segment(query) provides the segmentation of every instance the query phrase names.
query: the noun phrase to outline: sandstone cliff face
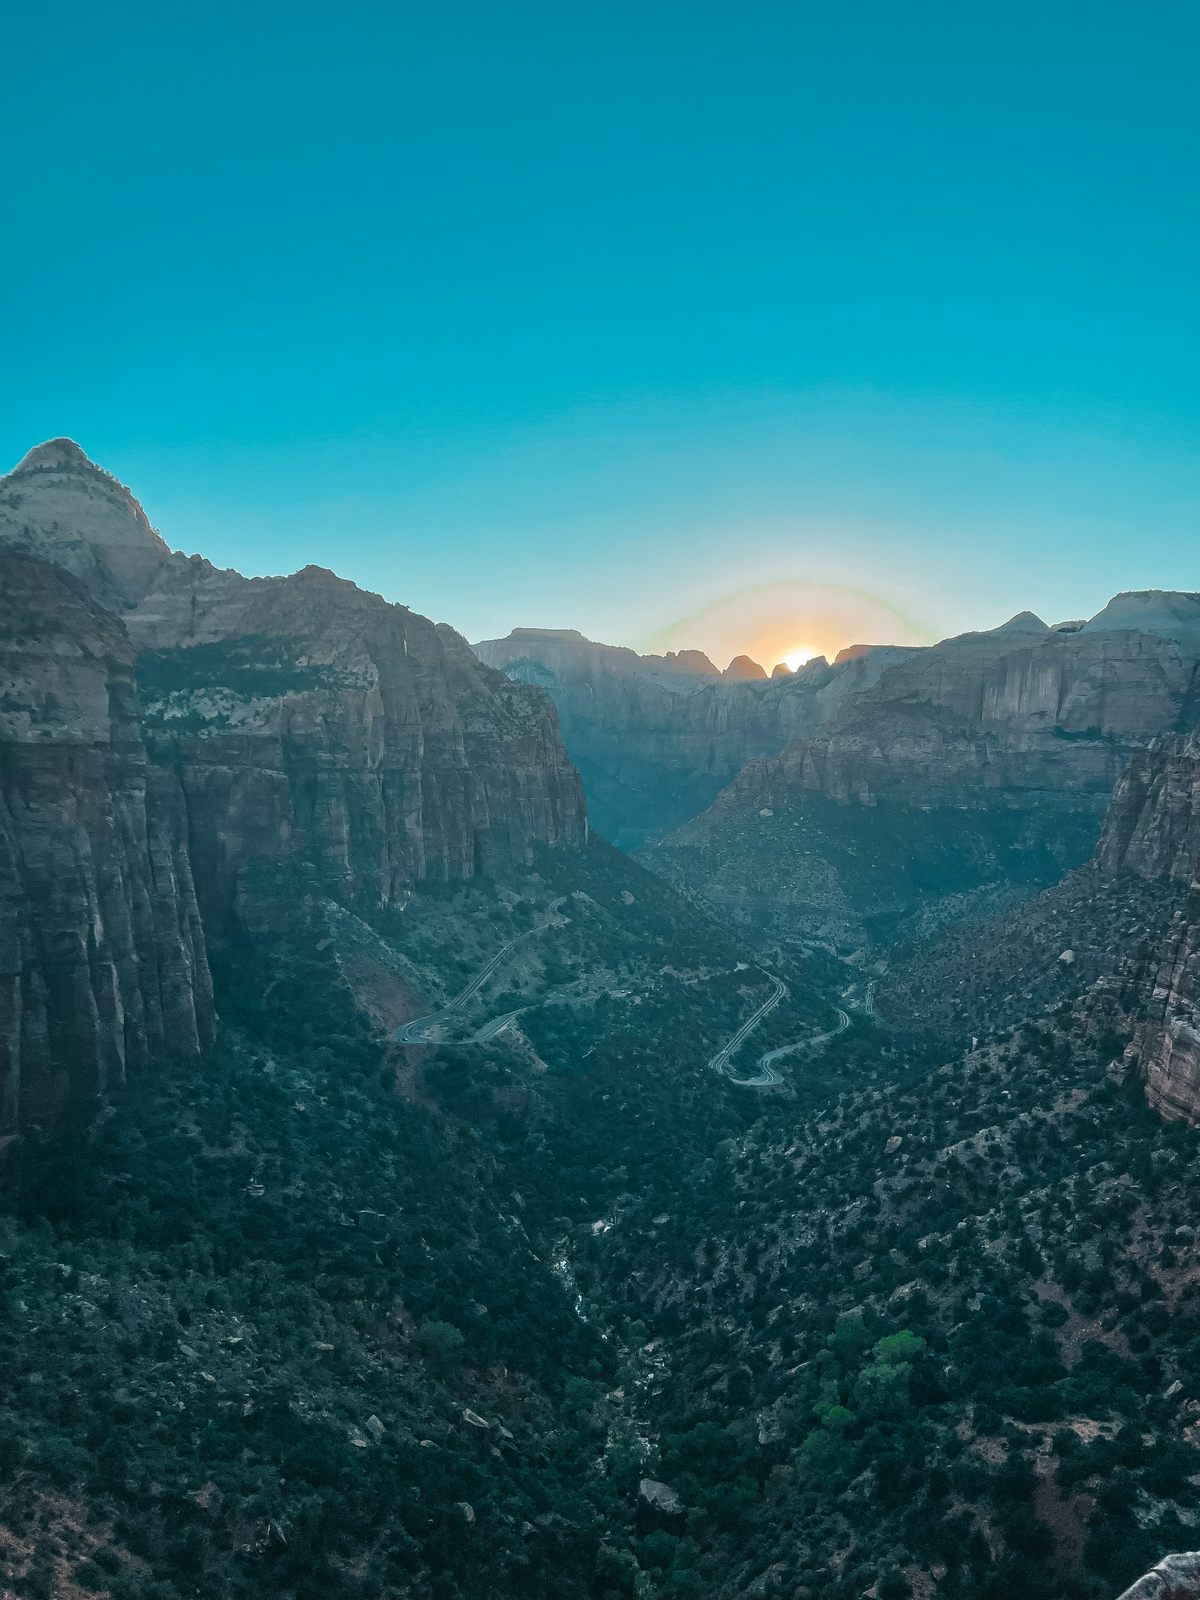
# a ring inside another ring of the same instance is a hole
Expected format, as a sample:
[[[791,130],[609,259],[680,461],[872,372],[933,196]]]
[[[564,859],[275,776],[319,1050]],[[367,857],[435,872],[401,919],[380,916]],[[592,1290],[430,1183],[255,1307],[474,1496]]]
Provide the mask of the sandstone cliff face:
[[[120,611],[138,652],[143,711],[158,767],[173,773],[187,800],[196,877],[207,909],[222,919],[235,912],[246,926],[261,926],[270,906],[246,882],[264,867],[298,871],[319,891],[389,905],[419,878],[462,878],[528,859],[536,845],[581,842],[588,826],[579,780],[560,743],[554,710],[545,697],[482,667],[460,636],[315,567],[287,578],[253,579],[169,551],[131,495],[67,440],[35,448],[0,484],[0,539],[31,550],[76,574],[100,602]]]
[[[562,747],[554,706],[544,694],[482,665],[459,635],[313,567],[288,578],[253,580],[168,551],[131,495],[66,440],[39,447],[0,483],[0,554],[15,575],[2,596],[8,651],[3,748],[5,787],[0,872],[0,1028],[6,1123],[62,1100],[66,1084],[102,1089],[135,1061],[204,1045],[213,1024],[205,941],[280,927],[311,897],[395,906],[420,879],[460,880],[531,861],[538,847],[582,844],[588,824],[579,777]]]
[[[821,657],[794,673],[768,679],[757,665],[740,656],[722,674],[699,652],[644,657],[629,649],[594,643],[573,631],[517,629],[507,639],[486,641],[473,647],[481,659],[514,679],[543,686],[556,702],[566,746],[582,771],[596,827],[626,847],[640,846],[706,808],[720,790],[750,759],[779,752],[791,740],[811,735],[836,716],[846,701],[876,682],[885,668],[913,652],[903,647],[864,647],[845,653],[831,666]]]
[[[1200,634],[1187,630],[1178,635],[1109,629],[1071,633],[1010,631],[1005,629],[950,640],[889,667],[872,689],[851,701],[841,717],[820,734],[789,749],[764,776],[818,792],[835,801],[870,804],[887,793],[949,798],[958,804],[987,799],[989,791],[1073,790],[1107,795],[1132,751],[1194,713],[1200,662]]]
[[[57,569],[0,547],[0,936],[0,1131],[9,1132],[23,1120],[52,1114],[74,1095],[94,1092],[121,1081],[126,1069],[171,1051],[195,1056],[209,1040],[213,1023],[211,984],[190,867],[183,795],[171,774],[149,764],[139,725],[132,648],[122,625]]]
[[[664,840],[658,864],[684,885],[779,933],[837,943],[885,942],[930,933],[942,919],[1003,909],[1014,897],[1048,885],[1092,854],[1112,787],[1131,758],[1157,735],[1195,723],[1200,675],[1200,597],[1121,597],[1090,623],[1056,630],[1024,615],[992,633],[968,635],[910,655],[844,702],[827,724],[770,759],[751,761],[705,813]],[[1156,624],[1144,632],[1128,626],[1131,616]]]
[[[81,579],[93,596],[110,609],[120,612],[140,597],[171,558],[171,553],[127,488],[97,466],[71,440],[57,439],[33,448],[13,471],[0,478],[0,541],[50,561]]]
[[[243,926],[260,927],[270,920],[272,903],[252,881],[262,866],[300,868],[319,893],[394,905],[418,879],[462,879],[529,861],[537,845],[580,844],[588,827],[579,780],[560,743],[553,706],[546,697],[481,666],[460,636],[314,567],[285,579],[247,580],[194,560],[171,569],[126,617],[139,657],[144,713],[158,760],[175,768],[188,799],[198,880],[215,920],[235,914]]]
[[[1109,873],[1131,870],[1146,878],[1167,878],[1192,886],[1200,866],[1200,731],[1163,737],[1133,757],[1117,785],[1097,852],[1098,863]]]
[[[1150,1103],[1167,1119],[1200,1122],[1200,733],[1163,739],[1133,761],[1117,788],[1096,857],[1107,873],[1133,872],[1146,879],[1169,879],[1180,886],[1180,899],[1157,950],[1152,988],[1143,998],[1145,1020],[1136,1033],[1135,1048]]]

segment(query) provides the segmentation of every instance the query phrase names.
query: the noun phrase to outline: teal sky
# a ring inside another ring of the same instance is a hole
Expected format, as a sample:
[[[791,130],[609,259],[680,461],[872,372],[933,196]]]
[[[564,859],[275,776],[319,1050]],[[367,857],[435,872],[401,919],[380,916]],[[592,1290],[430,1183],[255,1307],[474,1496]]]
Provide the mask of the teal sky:
[[[136,490],[170,542],[256,574],[319,562],[481,638],[520,624],[574,627],[615,642],[758,648],[792,624],[800,641],[832,594],[848,594],[832,633],[896,628],[918,638],[993,623],[1028,605],[1051,620],[1092,612],[1120,587],[1200,587],[1198,10],[1193,4],[686,4],[330,5],[79,6],[67,0],[48,17],[28,7],[8,20],[0,142],[6,208],[0,455],[8,465],[39,439],[67,433]]]

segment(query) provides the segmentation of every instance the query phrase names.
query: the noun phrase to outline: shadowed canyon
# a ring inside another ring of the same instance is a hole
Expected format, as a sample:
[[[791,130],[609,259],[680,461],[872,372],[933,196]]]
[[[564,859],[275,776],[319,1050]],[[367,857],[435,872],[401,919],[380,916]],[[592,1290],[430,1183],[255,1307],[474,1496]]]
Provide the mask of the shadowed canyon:
[[[1123,592],[1089,619],[1048,624],[1031,613],[925,647],[868,641],[771,675],[747,656],[721,670],[696,649],[652,656],[534,627],[479,643],[315,566],[253,579],[168,547],[129,490],[64,438],[35,447],[0,483],[0,1339],[0,1581],[14,1597],[314,1597],[880,1600],[1198,1594],[1200,1272],[1197,1267],[1200,1094],[1200,593]]]

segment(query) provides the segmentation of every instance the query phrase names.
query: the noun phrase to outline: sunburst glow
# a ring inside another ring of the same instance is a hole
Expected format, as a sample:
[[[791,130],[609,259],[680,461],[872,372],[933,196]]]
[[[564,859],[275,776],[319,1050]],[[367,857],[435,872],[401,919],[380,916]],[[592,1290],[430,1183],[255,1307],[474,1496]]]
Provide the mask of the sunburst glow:
[[[784,654],[781,659],[793,673],[813,659],[818,652],[806,646],[795,646]]]
[[[841,649],[858,644],[925,644],[934,637],[924,624],[905,615],[893,604],[879,596],[843,585],[814,583],[796,579],[762,583],[716,597],[698,610],[669,622],[637,643],[639,649],[657,651],[699,648],[719,665],[744,652],[767,668],[784,661],[792,671],[822,654],[832,663]]]

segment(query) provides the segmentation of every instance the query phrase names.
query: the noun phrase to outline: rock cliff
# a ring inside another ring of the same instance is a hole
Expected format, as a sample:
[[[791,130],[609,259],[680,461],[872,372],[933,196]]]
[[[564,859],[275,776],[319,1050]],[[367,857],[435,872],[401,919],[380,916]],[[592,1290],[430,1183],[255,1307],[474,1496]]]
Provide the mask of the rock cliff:
[[[137,645],[144,714],[158,759],[175,767],[189,802],[202,891],[215,919],[236,913],[243,926],[261,926],[271,907],[261,887],[261,867],[302,868],[306,880],[324,894],[392,906],[420,879],[463,879],[529,861],[537,844],[580,844],[587,826],[579,779],[561,745],[553,706],[547,697],[482,666],[459,635],[313,566],[288,578],[250,581],[195,560],[172,567],[125,618]]]
[[[1200,596],[1120,596],[1090,623],[1053,629],[1025,614],[991,633],[965,635],[899,660],[842,705],[826,725],[790,744],[778,757],[750,762],[707,813],[666,838],[657,858],[671,875],[737,913],[787,934],[841,942],[882,941],[928,932],[939,918],[1000,908],[1011,896],[1048,885],[1091,855],[1109,795],[1132,755],[1161,733],[1195,726],[1200,678]]]
[[[579,778],[562,745],[553,704],[544,694],[481,664],[461,636],[314,567],[285,578],[251,579],[169,551],[131,495],[66,440],[34,449],[0,484],[0,551],[15,577],[5,585],[7,711],[1,730],[6,789],[1,1034],[6,1042],[7,1117],[55,1099],[62,1075],[103,1088],[134,1059],[202,1045],[212,1025],[205,942],[280,926],[308,896],[392,907],[421,879],[460,880],[530,862],[539,846],[580,845],[589,826]]]
[[[191,870],[184,795],[172,772],[149,762],[139,723],[133,649],[122,624],[56,568],[0,546],[0,945],[0,1132],[9,1132],[21,1121],[53,1114],[75,1094],[93,1093],[122,1080],[126,1069],[171,1051],[194,1057],[212,1036],[212,991]]]
[[[517,629],[505,639],[481,642],[474,647],[481,659],[514,679],[545,687],[557,705],[566,746],[582,772],[595,825],[618,843],[632,849],[654,839],[708,807],[721,788],[751,759],[780,752],[790,740],[811,735],[835,716],[846,700],[874,683],[887,666],[913,653],[904,647],[862,647],[842,654],[832,666],[820,657],[793,673],[770,678],[747,657],[737,657],[722,674],[698,651],[647,657],[626,648],[594,643],[573,630]]]
[[[95,598],[118,613],[137,600],[171,559],[171,553],[129,490],[87,458],[79,446],[66,439],[56,439],[33,448],[12,472],[0,478],[0,541],[18,546],[61,567],[81,579]]]
[[[1179,899],[1155,953],[1153,976],[1142,999],[1143,1020],[1136,1033],[1135,1048],[1150,1103],[1167,1119],[1200,1122],[1200,733],[1163,739],[1134,759],[1118,786],[1097,857],[1108,873],[1132,872],[1145,879],[1167,879],[1179,886]]]

